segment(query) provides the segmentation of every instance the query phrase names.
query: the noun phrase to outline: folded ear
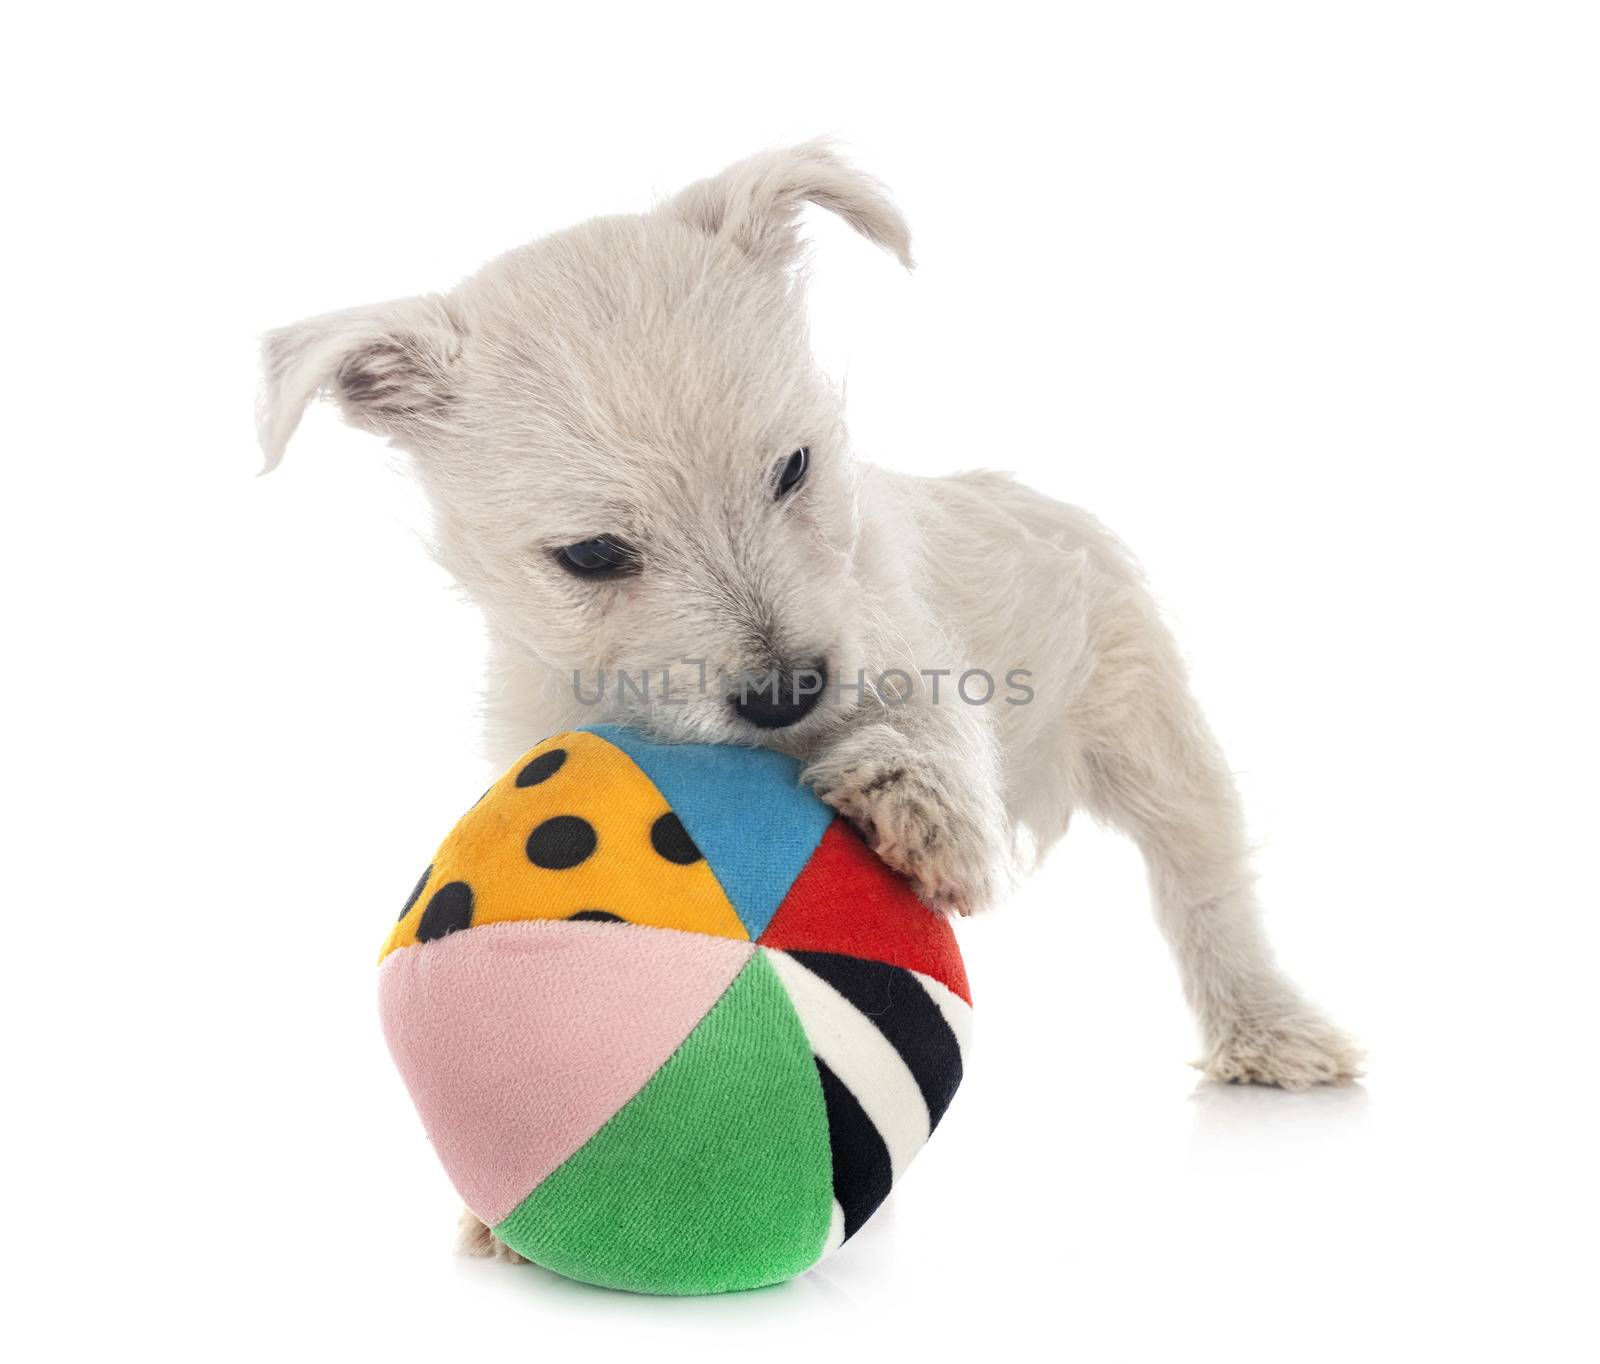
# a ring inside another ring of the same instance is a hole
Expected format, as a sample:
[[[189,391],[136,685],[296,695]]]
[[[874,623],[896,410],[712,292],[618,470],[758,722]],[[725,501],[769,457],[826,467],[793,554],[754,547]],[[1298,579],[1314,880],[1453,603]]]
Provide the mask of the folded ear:
[[[258,435],[265,458],[263,473],[277,467],[307,405],[321,393],[336,399],[351,423],[386,436],[401,436],[439,420],[452,403],[453,369],[461,348],[463,329],[445,300],[432,296],[419,296],[320,316],[268,333],[262,341],[263,376],[258,411]]]
[[[799,254],[798,222],[801,209],[808,202],[835,213],[866,238],[895,255],[906,268],[912,268],[909,227],[881,184],[840,157],[826,141],[818,140],[784,150],[763,153],[735,164],[715,177],[691,185],[670,200],[664,207],[700,230],[732,241],[752,256],[780,267],[791,263]]]

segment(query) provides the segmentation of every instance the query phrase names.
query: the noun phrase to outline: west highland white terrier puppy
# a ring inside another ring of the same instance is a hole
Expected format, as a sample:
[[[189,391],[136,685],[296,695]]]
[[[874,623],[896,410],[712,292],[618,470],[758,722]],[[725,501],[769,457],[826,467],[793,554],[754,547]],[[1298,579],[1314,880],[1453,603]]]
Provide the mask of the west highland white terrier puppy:
[[[1156,912],[1205,1041],[1200,1067],[1213,1078],[1298,1088],[1355,1077],[1360,1051],[1304,999],[1275,963],[1259,917],[1236,786],[1190,693],[1179,653],[1130,555],[1090,516],[989,471],[931,479],[879,469],[851,455],[840,394],[810,355],[799,219],[807,203],[830,211],[910,268],[910,230],[881,185],[817,142],[744,160],[644,214],[597,218],[509,252],[446,294],[412,297],[313,318],[265,337],[261,434],[268,469],[277,465],[307,403],[325,393],[352,423],[386,437],[409,455],[436,514],[436,554],[486,615],[492,651],[486,698],[491,755],[503,765],[551,732],[604,720],[627,722],[669,740],[772,746],[803,760],[803,776],[936,911],[970,914],[990,906],[1012,875],[1038,862],[1081,808],[1132,836],[1147,862]],[[468,1248],[510,1255],[468,1216]]]

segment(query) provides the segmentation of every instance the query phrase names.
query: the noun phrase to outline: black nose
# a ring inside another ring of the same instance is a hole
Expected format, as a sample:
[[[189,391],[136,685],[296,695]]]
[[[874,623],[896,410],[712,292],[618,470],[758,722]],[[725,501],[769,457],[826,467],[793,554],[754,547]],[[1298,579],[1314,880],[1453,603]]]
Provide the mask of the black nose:
[[[729,696],[729,703],[740,717],[758,728],[773,729],[788,727],[798,722],[813,710],[825,690],[827,675],[825,661],[817,660],[806,664],[776,669],[764,676],[753,680]]]

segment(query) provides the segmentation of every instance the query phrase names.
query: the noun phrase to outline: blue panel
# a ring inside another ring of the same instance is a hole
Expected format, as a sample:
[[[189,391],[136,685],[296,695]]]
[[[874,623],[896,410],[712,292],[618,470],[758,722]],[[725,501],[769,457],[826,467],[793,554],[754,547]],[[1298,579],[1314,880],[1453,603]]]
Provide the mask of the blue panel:
[[[753,941],[764,931],[790,887],[813,854],[835,813],[798,782],[800,763],[770,750],[724,745],[665,744],[646,739],[633,730],[608,724],[586,728],[627,754],[661,791],[703,854]]]

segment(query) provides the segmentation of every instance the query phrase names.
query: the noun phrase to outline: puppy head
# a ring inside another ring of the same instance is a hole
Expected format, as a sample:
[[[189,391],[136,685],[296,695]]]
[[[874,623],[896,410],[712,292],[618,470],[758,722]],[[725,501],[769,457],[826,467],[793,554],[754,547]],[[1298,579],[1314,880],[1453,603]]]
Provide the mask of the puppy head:
[[[649,214],[595,219],[506,254],[446,295],[406,299],[312,319],[267,336],[260,428],[268,468],[276,466],[305,406],[319,393],[335,398],[350,422],[385,436],[410,454],[435,510],[437,554],[483,610],[501,643],[546,665],[605,718],[621,718],[671,738],[770,744],[800,750],[860,695],[834,687],[865,666],[855,626],[871,608],[856,581],[857,493],[839,397],[809,354],[797,222],[807,202],[829,209],[910,267],[908,227],[880,188],[819,143],[753,158],[690,187]]]

